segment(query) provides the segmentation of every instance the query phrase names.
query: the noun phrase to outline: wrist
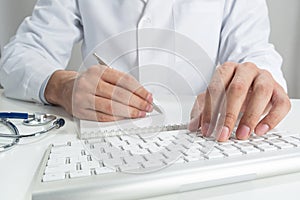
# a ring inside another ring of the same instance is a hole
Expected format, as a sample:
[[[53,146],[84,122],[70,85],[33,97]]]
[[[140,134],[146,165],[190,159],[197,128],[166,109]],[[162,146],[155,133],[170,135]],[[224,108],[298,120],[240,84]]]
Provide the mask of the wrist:
[[[66,94],[65,89],[67,88],[66,85],[68,83],[71,81],[72,81],[77,77],[78,73],[74,71],[58,70],[51,75],[45,89],[44,96],[47,102],[48,102],[51,104],[57,105],[61,105],[63,104],[64,94]]]

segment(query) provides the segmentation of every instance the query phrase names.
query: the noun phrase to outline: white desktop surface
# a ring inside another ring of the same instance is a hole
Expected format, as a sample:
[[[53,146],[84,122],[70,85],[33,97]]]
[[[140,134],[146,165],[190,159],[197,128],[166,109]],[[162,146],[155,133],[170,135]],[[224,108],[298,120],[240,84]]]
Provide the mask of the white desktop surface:
[[[34,138],[22,139],[18,145],[8,151],[0,153],[0,200],[26,200],[30,199],[30,186],[36,171],[43,156],[45,150],[51,143],[77,140],[76,127],[72,117],[60,108],[53,106],[45,106],[38,104],[19,101],[5,98],[0,89],[0,111],[7,111],[32,112],[36,111],[41,112],[52,113],[62,117],[66,120],[65,126],[60,129],[52,131],[44,136]],[[186,199],[227,200],[244,199],[242,200],[257,199],[270,199],[274,200],[279,199],[300,199],[300,173],[296,173],[252,181],[221,186],[204,189],[182,193],[173,194],[154,198],[150,198],[147,200],[181,199]],[[292,100],[292,110],[279,126],[280,129],[300,132],[299,118],[300,120],[300,100]],[[192,97],[185,102],[191,108],[193,99]]]

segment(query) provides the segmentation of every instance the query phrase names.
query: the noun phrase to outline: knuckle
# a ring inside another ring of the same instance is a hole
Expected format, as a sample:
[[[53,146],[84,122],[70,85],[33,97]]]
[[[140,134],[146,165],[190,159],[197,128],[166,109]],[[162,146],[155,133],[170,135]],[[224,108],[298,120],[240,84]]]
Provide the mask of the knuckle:
[[[290,110],[291,108],[291,103],[288,97],[283,97],[285,98],[278,98],[277,101],[277,105],[283,107],[287,108],[287,110]]]
[[[273,77],[271,73],[267,70],[263,69],[261,69],[260,72],[260,74],[270,79],[273,79]]]
[[[117,88],[118,87],[114,87],[111,93],[111,98],[114,99],[122,99],[123,103],[124,102],[128,101],[128,99],[126,99],[125,95],[124,95],[122,90]]]
[[[97,85],[96,88],[96,89],[98,92],[105,91],[105,86],[104,82],[100,80]]]
[[[129,82],[129,84],[132,80],[132,78],[129,74],[125,74],[121,72],[120,73],[119,75],[121,80],[125,82]]]
[[[246,124],[247,125],[251,128],[255,127],[255,126],[257,123],[260,117],[259,114],[255,113],[247,113],[246,115],[245,113],[245,117],[244,115],[242,122],[243,120],[242,124]]]
[[[140,101],[139,107],[143,109],[146,109],[148,105],[149,104],[145,101]]]
[[[272,88],[273,88],[272,84],[268,83],[257,83],[254,88],[255,90],[259,92],[259,94],[263,95],[264,96],[268,95],[272,92]]]
[[[139,111],[136,109],[130,109],[129,113],[130,111],[130,116],[131,118],[135,118],[139,117]]]
[[[246,62],[242,64],[248,68],[248,69],[257,70],[258,69],[256,65],[254,63],[250,62]]]
[[[231,83],[230,87],[230,91],[236,93],[234,92],[241,93],[247,90],[248,89],[243,81],[235,81]]]
[[[211,97],[217,95],[219,91],[218,84],[216,82],[212,82],[208,87],[206,92],[207,96],[205,97]]]
[[[225,116],[225,123],[228,127],[232,128],[230,127],[233,127],[237,119],[237,115],[233,113],[229,112],[227,112]]]
[[[228,68],[226,67],[236,68],[237,64],[238,63],[232,62],[226,62],[222,64],[221,68]]]
[[[276,101],[277,106],[284,106],[288,104],[287,101],[287,99],[285,98],[277,98]]]
[[[86,88],[87,82],[87,81],[84,76],[82,76],[78,78],[76,82],[77,84],[76,83],[77,87],[77,88],[82,89]]]
[[[94,74],[98,72],[99,70],[99,66],[97,65],[93,65],[87,69],[86,72],[88,74]]]
[[[113,107],[111,102],[106,102],[108,103],[104,103],[103,108],[105,113],[113,113]]]

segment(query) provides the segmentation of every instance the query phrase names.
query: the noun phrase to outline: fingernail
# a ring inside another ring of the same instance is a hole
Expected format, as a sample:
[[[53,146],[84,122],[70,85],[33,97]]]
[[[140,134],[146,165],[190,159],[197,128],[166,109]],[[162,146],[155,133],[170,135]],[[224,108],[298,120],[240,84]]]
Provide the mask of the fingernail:
[[[145,117],[146,116],[146,112],[142,111],[139,112],[139,117]]]
[[[147,105],[146,110],[146,111],[151,112],[153,109],[153,107],[151,104]]]
[[[151,103],[153,102],[153,98],[151,93],[150,92],[147,96],[146,100]]]
[[[260,136],[265,134],[269,131],[270,127],[266,124],[260,124],[256,129],[255,133]]]
[[[203,123],[205,124],[201,127],[201,131],[204,136],[206,136],[209,128],[209,123]]]
[[[228,140],[229,134],[229,128],[225,126],[223,126],[221,132],[219,139],[219,141],[224,141]]]
[[[238,139],[247,139],[249,136],[250,132],[250,128],[248,126],[244,125],[243,125],[239,127],[236,132],[236,135]]]

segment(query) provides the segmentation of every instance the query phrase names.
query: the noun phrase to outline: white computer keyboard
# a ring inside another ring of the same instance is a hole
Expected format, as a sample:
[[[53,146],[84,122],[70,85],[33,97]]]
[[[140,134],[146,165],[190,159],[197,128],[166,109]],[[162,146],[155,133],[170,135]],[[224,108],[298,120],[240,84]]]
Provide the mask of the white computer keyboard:
[[[237,140],[232,136],[228,142],[220,143],[216,142],[210,138],[205,138],[199,134],[189,133],[186,131],[170,131],[151,136],[139,135],[131,136],[125,135],[98,139],[70,142],[65,142],[61,144],[53,144],[49,154],[46,154],[47,163],[44,167],[44,173],[41,178],[41,182],[50,182],[81,177],[93,176],[102,174],[123,172],[128,173],[140,173],[158,170],[173,165],[182,165],[193,162],[208,162],[211,160],[224,159],[252,154],[261,154],[271,151],[278,151],[291,148],[300,148],[300,135],[286,132],[279,132],[273,131],[262,137],[252,135],[249,140]]]

